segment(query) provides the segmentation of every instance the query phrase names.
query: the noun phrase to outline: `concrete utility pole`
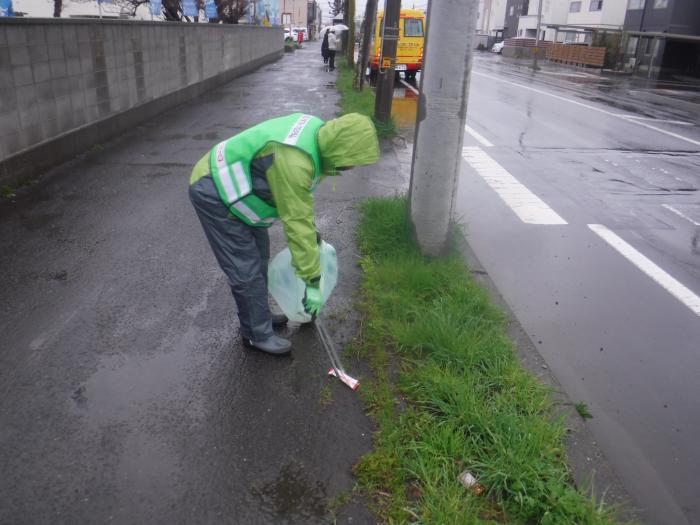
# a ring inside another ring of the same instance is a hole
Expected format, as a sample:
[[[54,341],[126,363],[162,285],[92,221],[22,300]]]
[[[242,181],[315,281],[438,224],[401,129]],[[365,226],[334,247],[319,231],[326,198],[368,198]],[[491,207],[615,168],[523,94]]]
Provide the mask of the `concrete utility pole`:
[[[540,35],[542,12],[542,8],[543,0],[539,0],[538,7],[537,21],[536,32],[536,39],[534,51],[533,68],[535,71],[539,69],[538,64],[538,60],[540,52]]]
[[[478,0],[430,0],[428,8],[428,29],[420,87],[420,93],[409,197],[411,218],[421,250],[425,255],[434,256],[444,252],[447,246],[450,224],[452,217],[462,159],[461,155],[467,108],[467,103],[478,6]]]
[[[382,45],[376,91],[375,108],[375,118],[385,124],[390,123],[395,71],[394,69],[398,42],[401,0],[386,0],[383,23],[382,40]]]

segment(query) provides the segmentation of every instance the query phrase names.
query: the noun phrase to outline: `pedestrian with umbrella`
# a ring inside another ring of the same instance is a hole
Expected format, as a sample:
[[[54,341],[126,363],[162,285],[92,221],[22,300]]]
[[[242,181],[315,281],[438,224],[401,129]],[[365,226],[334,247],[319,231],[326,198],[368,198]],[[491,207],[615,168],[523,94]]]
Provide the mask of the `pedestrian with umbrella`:
[[[329,64],[329,71],[333,71],[335,68],[335,56],[338,45],[338,39],[335,31],[332,27],[328,32],[328,42]]]

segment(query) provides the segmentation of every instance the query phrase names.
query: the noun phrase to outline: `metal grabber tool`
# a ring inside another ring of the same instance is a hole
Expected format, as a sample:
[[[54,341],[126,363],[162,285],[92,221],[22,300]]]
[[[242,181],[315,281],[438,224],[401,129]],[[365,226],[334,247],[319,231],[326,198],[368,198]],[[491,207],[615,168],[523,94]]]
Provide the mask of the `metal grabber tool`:
[[[320,318],[316,316],[314,323],[319,339],[327,354],[330,360],[332,367],[327,374],[336,377],[350,388],[355,391],[360,385],[358,380],[348,375],[345,371],[338,355],[334,344],[326,329],[324,324]]]

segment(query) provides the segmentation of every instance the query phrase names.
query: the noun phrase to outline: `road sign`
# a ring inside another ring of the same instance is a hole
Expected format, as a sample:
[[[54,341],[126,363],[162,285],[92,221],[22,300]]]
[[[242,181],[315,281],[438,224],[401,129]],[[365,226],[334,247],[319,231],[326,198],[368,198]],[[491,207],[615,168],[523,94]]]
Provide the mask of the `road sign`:
[[[160,16],[162,11],[162,0],[150,0],[150,9],[151,15],[156,16]]]
[[[184,16],[197,16],[199,11],[196,0],[182,0],[183,12]]]

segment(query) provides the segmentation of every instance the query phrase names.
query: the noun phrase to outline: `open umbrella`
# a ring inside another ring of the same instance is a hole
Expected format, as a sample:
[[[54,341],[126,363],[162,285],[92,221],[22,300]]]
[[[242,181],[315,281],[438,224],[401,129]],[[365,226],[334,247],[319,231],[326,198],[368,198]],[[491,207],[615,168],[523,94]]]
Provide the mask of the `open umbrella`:
[[[320,38],[321,37],[322,39],[326,32],[332,29],[337,32],[349,30],[349,27],[343,24],[337,24],[332,26],[327,26],[321,29],[319,33]]]

